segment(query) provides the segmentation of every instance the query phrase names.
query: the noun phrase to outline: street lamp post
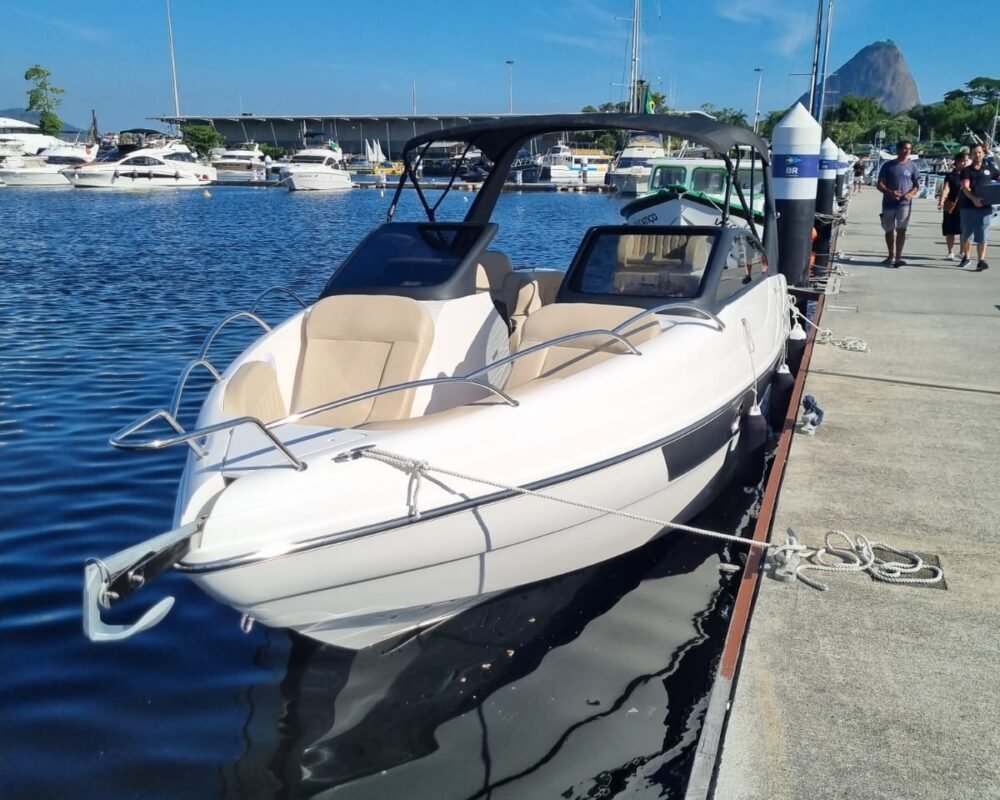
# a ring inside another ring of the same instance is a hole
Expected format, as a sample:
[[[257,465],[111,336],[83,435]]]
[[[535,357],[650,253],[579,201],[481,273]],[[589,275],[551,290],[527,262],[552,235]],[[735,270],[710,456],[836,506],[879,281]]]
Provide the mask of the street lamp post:
[[[509,113],[513,114],[513,70],[514,60],[507,59],[505,63],[508,69],[508,79],[509,101]]]
[[[753,127],[753,132],[757,134],[759,125],[760,111],[760,97],[762,74],[762,68],[757,66],[754,70],[757,75],[754,116]]]

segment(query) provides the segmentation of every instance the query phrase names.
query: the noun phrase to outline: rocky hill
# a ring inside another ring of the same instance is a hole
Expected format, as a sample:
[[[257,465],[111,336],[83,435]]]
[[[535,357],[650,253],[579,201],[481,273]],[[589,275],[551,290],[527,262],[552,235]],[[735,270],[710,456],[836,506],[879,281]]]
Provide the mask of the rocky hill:
[[[876,98],[887,111],[894,113],[904,111],[920,104],[918,88],[900,49],[891,39],[873,43],[865,47],[844,64],[828,75],[827,82],[826,107],[837,106],[840,97],[851,95]],[[799,100],[806,105],[808,98],[808,93]]]

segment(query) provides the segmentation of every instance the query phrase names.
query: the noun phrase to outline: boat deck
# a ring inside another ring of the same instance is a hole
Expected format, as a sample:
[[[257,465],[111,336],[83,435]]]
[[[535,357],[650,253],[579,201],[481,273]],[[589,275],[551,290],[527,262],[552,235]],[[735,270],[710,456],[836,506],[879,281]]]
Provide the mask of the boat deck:
[[[828,530],[836,529],[940,559],[947,587],[893,586],[859,574],[807,573],[829,584],[828,592],[762,577],[744,648],[717,771],[712,781],[689,785],[688,798],[712,796],[721,800],[828,798],[1000,798],[1000,752],[997,747],[1000,703],[1000,584],[997,559],[1000,541],[1000,225],[993,226],[995,264],[987,273],[962,272],[946,259],[935,200],[916,200],[904,255],[909,264],[897,270],[880,266],[886,250],[877,215],[881,195],[868,186],[851,198],[847,225],[840,238],[844,276],[839,294],[828,296],[821,324],[839,336],[866,339],[872,351],[864,354],[816,344],[805,387],[826,413],[815,436],[795,435],[771,533],[776,539],[792,526],[806,545],[820,546]]]

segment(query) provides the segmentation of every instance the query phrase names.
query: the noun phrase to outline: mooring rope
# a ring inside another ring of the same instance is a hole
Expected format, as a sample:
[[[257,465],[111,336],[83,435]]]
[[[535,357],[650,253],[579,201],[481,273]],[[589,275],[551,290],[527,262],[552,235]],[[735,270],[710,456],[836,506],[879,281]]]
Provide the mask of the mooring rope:
[[[789,309],[795,318],[804,322],[817,330],[816,340],[822,344],[830,344],[849,351],[862,352],[869,352],[869,347],[867,341],[854,337],[835,338],[832,330],[820,327],[814,323],[798,309],[795,303],[795,299],[789,294],[788,299]]]
[[[408,476],[407,503],[411,518],[420,519],[420,512],[417,504],[422,477],[431,472],[522,495],[534,497],[625,519],[653,524],[659,527],[719,540],[750,548],[758,547],[768,551],[769,562],[776,565],[776,576],[785,580],[797,579],[821,591],[828,590],[826,585],[801,573],[806,570],[837,572],[866,572],[875,580],[900,584],[931,584],[942,580],[944,572],[938,567],[927,564],[916,554],[859,536],[853,543],[841,530],[827,533],[825,547],[814,548],[801,544],[793,530],[789,529],[787,540],[781,544],[764,542],[590,503],[557,496],[552,494],[436,466],[424,460],[415,459],[375,447],[357,451],[359,456],[381,462],[405,472]],[[910,563],[883,560],[875,556],[874,547],[911,559]],[[823,556],[827,553],[841,557],[845,563],[835,564],[824,561]],[[835,548],[831,542],[833,536],[842,537],[848,544],[847,548]],[[927,578],[907,577],[923,570],[930,570],[933,574]]]
[[[785,544],[773,547],[769,555],[775,568],[775,576],[780,580],[797,579],[820,591],[828,591],[828,585],[803,574],[807,570],[831,572],[866,572],[875,580],[896,584],[928,585],[940,582],[943,578],[943,572],[940,567],[927,563],[916,553],[892,547],[882,542],[870,541],[867,537],[859,535],[853,540],[843,531],[833,530],[826,535],[824,547],[814,548],[801,544],[794,529],[789,529]],[[881,559],[875,555],[875,549],[885,550],[910,560],[906,562]],[[843,559],[840,563],[830,563],[823,558],[827,553]],[[843,540],[847,547],[836,547],[833,543],[835,539]],[[930,575],[926,577],[914,577],[922,571],[930,571]]]

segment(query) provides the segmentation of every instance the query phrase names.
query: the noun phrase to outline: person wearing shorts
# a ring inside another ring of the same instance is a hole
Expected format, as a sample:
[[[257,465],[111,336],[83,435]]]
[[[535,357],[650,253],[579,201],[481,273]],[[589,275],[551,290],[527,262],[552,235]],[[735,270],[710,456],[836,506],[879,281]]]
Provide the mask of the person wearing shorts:
[[[912,143],[903,139],[897,145],[896,159],[886,162],[880,169],[877,182],[877,189],[883,194],[882,203],[881,218],[888,254],[882,264],[898,268],[906,263],[902,257],[908,223],[910,218],[913,197],[917,194],[919,187],[919,170],[916,163],[911,161]]]
[[[964,153],[960,153],[954,158],[953,168],[944,178],[944,183],[937,207],[943,211],[942,220],[942,233],[945,237],[947,250],[946,260],[953,261],[957,258],[953,251],[956,242],[961,234],[961,219],[958,204],[961,193],[962,172],[969,161]]]
[[[985,162],[985,150],[982,144],[975,144],[970,151],[972,164],[963,170],[961,183],[962,189],[959,205],[961,220],[961,241],[962,259],[959,266],[965,267],[970,261],[971,245],[974,241],[977,246],[977,262],[976,271],[986,271],[989,267],[986,258],[988,246],[988,232],[992,219],[992,206],[979,196],[978,192],[987,184],[991,182],[1000,181],[1000,169]]]

